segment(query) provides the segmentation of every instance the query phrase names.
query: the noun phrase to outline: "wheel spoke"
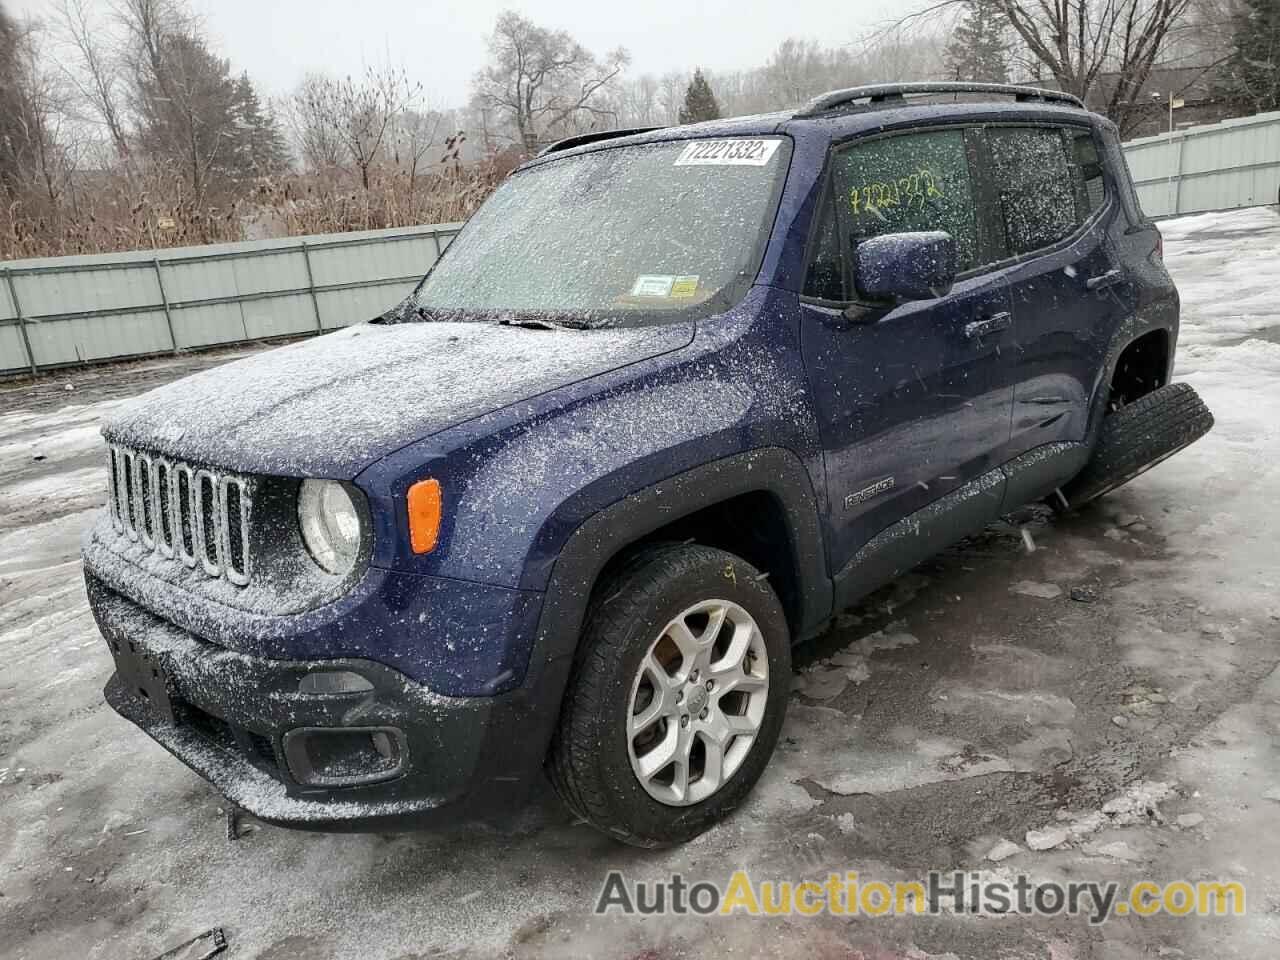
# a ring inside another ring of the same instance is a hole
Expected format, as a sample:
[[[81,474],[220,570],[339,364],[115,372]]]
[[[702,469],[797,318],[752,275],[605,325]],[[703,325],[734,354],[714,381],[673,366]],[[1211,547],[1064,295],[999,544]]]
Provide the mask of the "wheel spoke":
[[[678,618],[669,625],[666,635],[670,637],[680,651],[683,659],[681,673],[685,672],[698,655],[700,647],[697,639],[682,618]]]
[[[679,725],[673,724],[668,727],[666,735],[662,741],[637,760],[639,773],[643,781],[650,780],[678,757],[682,745]]]
[[[686,799],[688,793],[690,766],[690,757],[695,738],[686,728],[679,731],[677,751],[677,755],[674,767],[674,777],[671,785],[672,789],[681,800]]]
[[[723,677],[717,677],[722,694],[736,690],[748,693],[752,693],[764,690],[769,686],[767,679],[746,673],[738,669]]]
[[[649,706],[639,714],[633,714],[630,723],[630,732],[633,737],[641,733],[668,712],[662,694],[657,694]]]
[[[703,744],[703,776],[699,782],[701,795],[712,794],[721,784],[724,766],[724,750],[723,745],[707,737],[701,737]]]
[[[647,676],[653,692],[652,701],[638,714],[634,713],[635,704],[633,699],[630,727],[632,737],[638,734],[662,717],[675,713],[675,690],[678,685],[668,674],[651,651],[643,662],[641,668],[642,676]],[[635,696],[639,695],[638,688]]]
[[[729,741],[734,737],[742,734],[751,735],[757,731],[757,724],[747,716],[725,714],[717,707],[707,722],[703,725],[701,733],[705,742],[710,741],[718,744],[721,750],[728,745]]]
[[[758,634],[754,623],[735,623],[732,637],[724,655],[710,665],[713,673],[730,672],[740,668]]]
[[[686,798],[688,790],[689,772],[687,759],[677,761],[674,765],[674,773],[672,783],[670,788],[678,800],[682,801]]]
[[[665,667],[651,651],[642,664],[643,671],[648,674],[650,681],[656,692],[662,694],[665,700],[666,695],[678,688],[680,682],[668,673]]]
[[[707,626],[699,637],[700,646],[704,649],[710,648],[717,638],[728,616],[728,609],[722,605],[716,607],[710,614]]]

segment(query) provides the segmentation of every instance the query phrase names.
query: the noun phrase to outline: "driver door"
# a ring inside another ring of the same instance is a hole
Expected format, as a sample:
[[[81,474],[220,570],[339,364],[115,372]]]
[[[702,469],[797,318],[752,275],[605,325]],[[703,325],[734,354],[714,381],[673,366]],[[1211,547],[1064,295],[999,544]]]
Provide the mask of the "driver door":
[[[1010,444],[1014,359],[1009,289],[998,274],[981,269],[992,247],[970,162],[978,146],[964,129],[951,128],[868,138],[834,150],[830,164],[830,179],[801,307],[803,352],[823,444],[829,496],[827,543],[838,585],[861,547],[886,528],[914,514],[947,530],[959,523],[980,525],[997,515],[1003,486],[999,473],[975,496],[963,488],[999,467]],[[945,230],[956,240],[958,278],[951,292],[939,298],[861,308],[851,321],[844,312],[857,293],[850,269],[854,247],[868,237],[899,232]],[[916,524],[914,536],[927,557],[935,533]],[[949,493],[963,516],[947,517]],[[941,502],[933,512],[917,513]]]

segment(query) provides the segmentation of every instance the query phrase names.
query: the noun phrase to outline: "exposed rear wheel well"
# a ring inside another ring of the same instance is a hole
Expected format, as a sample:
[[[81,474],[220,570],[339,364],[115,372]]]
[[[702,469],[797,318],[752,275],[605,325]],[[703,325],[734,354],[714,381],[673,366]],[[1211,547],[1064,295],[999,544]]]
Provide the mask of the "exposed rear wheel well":
[[[1165,385],[1169,380],[1169,332],[1160,328],[1145,334],[1126,346],[1119,357],[1112,377],[1107,408],[1113,410],[1123,407]]]
[[[657,543],[692,542],[716,548],[735,554],[766,574],[785,611],[793,636],[799,627],[801,606],[795,546],[788,531],[783,504],[773,495],[763,490],[737,496],[711,505],[663,526],[619,551],[606,565],[596,581],[597,586],[604,583],[638,551]]]

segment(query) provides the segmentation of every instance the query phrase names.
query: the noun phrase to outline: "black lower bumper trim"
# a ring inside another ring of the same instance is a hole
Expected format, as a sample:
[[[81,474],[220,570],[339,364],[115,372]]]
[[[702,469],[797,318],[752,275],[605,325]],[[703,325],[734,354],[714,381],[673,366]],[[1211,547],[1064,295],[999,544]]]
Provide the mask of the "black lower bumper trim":
[[[338,831],[387,830],[424,825],[430,814],[448,801],[433,796],[413,799],[342,799],[340,790],[291,796],[284,782],[260,769],[239,752],[206,737],[195,725],[166,722],[155,715],[141,698],[130,696],[119,676],[114,674],[104,690],[108,703],[123,717],[133,722],[176,757],[215,786],[230,802],[263,821],[291,827]]]
[[[532,690],[490,698],[451,698],[437,695],[392,669],[368,660],[284,661],[247,656],[210,644],[143,610],[133,602],[89,580],[90,605],[119,668],[104,689],[108,703],[217,788],[234,804],[264,821],[304,829],[350,831],[410,829],[505,813],[525,802],[533,785],[542,779],[540,752],[529,748],[527,732],[544,723]],[[288,733],[304,729],[398,730],[399,762],[388,779],[349,786],[309,786],[294,779],[282,745]],[[300,678],[317,670],[341,670],[359,674],[373,689],[354,694],[318,696],[299,692]]]

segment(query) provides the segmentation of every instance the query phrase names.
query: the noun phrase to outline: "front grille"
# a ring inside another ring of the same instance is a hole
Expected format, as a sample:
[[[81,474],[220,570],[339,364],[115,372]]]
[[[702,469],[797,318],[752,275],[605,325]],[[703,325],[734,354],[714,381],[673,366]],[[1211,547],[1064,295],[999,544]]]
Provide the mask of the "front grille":
[[[112,523],[117,532],[162,557],[244,587],[251,581],[249,536],[253,489],[246,478],[195,468],[188,464],[114,445],[109,448],[109,504]]]

